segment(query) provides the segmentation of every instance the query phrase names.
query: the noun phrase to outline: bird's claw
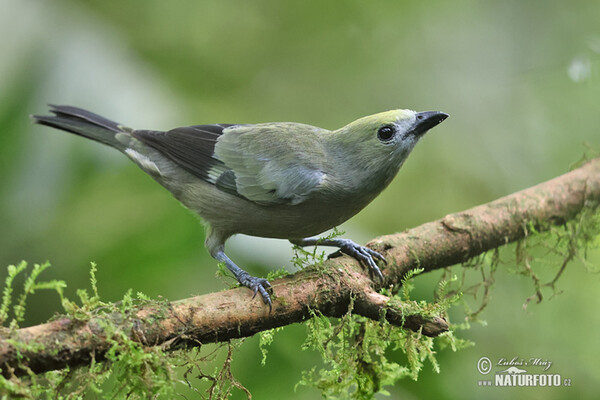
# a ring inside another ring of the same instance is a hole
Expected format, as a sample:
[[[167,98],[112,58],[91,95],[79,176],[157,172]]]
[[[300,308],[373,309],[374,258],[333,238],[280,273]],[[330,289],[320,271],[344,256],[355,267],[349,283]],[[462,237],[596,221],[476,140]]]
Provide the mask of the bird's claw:
[[[272,308],[272,301],[270,296],[268,292],[272,287],[268,280],[263,278],[258,278],[248,274],[239,279],[240,284],[249,288],[253,291],[252,299],[254,299],[259,292],[261,296],[264,303],[269,305],[270,311]]]
[[[340,251],[343,253],[353,257],[369,269],[369,272],[377,276],[382,281],[384,280],[383,276],[374,259],[377,258],[387,264],[384,256],[377,252],[367,247],[359,245],[350,240],[344,239],[340,244]],[[336,252],[330,256],[335,256]]]

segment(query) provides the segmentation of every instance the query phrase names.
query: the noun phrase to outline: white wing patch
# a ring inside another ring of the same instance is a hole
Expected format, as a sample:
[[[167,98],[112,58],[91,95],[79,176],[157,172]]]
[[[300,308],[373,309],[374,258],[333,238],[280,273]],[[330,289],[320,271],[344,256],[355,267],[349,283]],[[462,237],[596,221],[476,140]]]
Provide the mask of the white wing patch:
[[[216,183],[218,179],[224,171],[224,168],[221,166],[215,166],[210,169],[207,173],[207,179],[206,179],[209,183],[216,184]]]
[[[155,174],[162,175],[156,163],[151,160],[146,156],[140,153],[133,149],[129,148],[125,150],[126,154],[144,170],[151,174]]]

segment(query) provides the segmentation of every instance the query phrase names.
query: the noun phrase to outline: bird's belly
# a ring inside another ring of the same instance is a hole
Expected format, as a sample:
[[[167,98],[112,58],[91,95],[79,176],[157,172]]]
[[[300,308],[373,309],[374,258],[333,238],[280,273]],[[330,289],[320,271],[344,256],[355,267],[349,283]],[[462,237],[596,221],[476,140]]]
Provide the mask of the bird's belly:
[[[205,183],[197,184],[185,188],[175,195],[179,200],[190,209],[198,214],[214,229],[223,232],[224,236],[231,235],[238,233],[261,237],[288,239],[297,239],[317,235],[344,222],[357,213],[370,202],[373,198],[358,198],[354,196],[343,199],[338,198],[334,201],[319,198],[311,199],[296,205],[277,204],[273,205],[261,205],[233,195],[225,193],[211,185]]]
[[[282,205],[260,206],[253,203],[253,207],[249,207],[241,230],[237,232],[255,236],[275,238],[296,239],[314,236],[340,225],[352,217],[365,207],[373,198],[358,198],[354,196],[343,199],[339,198],[333,201],[326,199],[313,198],[297,205]]]
[[[290,239],[301,238],[317,235],[323,232],[339,225],[357,213],[340,208],[332,209],[315,209],[298,205],[290,206],[265,207],[265,210],[256,211],[255,213],[247,214],[245,221],[241,224],[239,233],[262,237]]]

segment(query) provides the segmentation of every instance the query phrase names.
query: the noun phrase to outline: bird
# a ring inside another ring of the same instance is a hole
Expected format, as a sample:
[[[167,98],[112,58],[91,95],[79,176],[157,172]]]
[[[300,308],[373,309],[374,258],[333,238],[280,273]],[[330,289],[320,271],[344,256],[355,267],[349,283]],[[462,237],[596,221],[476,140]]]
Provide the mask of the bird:
[[[213,258],[225,264],[241,285],[252,289],[254,298],[259,292],[264,303],[272,309],[272,287],[268,280],[251,275],[233,262],[225,253],[225,242],[236,233],[259,237],[285,239],[298,246],[334,246],[340,252],[355,258],[375,276],[384,280],[376,261],[386,262],[384,256],[378,252],[345,238],[329,238],[319,239],[316,235],[342,224],[363,209],[389,185],[417,143],[425,133],[446,119],[448,114],[438,111],[417,112],[409,109],[395,109],[360,118],[334,131],[302,123],[280,122],[249,124],[209,124],[178,127],[167,131],[133,129],[81,108],[62,105],[48,105],[52,115],[31,115],[35,123],[76,134],[119,150],[165,188],[186,207],[200,216],[207,226],[205,246]]]

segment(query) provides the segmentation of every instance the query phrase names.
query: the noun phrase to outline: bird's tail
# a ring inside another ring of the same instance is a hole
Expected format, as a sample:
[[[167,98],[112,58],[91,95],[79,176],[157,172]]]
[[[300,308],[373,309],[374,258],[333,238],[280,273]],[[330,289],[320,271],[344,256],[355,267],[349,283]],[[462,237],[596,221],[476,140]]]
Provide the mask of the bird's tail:
[[[120,124],[88,111],[75,107],[50,105],[50,110],[56,116],[39,116],[35,115],[31,116],[35,123],[52,127],[73,133],[119,149],[125,147],[116,138],[117,133],[126,132]]]

